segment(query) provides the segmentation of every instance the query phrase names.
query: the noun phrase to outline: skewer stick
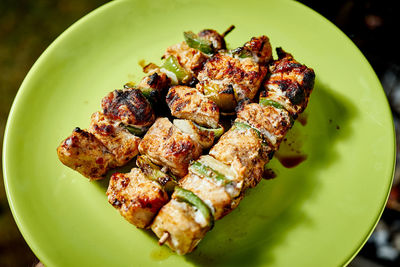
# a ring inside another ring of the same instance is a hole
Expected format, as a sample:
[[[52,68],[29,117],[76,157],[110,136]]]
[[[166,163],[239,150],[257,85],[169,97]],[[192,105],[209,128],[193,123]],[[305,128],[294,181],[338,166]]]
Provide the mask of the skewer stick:
[[[225,31],[225,32],[220,35],[223,37],[224,37],[232,31],[235,27],[236,26],[232,25],[226,30]]]
[[[160,246],[164,244],[170,236],[169,232],[164,232],[162,236],[160,238],[158,242],[158,243]]]

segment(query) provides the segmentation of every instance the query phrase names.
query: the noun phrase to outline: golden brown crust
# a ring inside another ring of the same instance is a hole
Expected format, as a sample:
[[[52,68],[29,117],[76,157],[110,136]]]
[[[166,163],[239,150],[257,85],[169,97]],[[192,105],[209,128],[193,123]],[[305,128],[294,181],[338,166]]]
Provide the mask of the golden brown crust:
[[[185,41],[174,45],[167,48],[162,58],[167,58],[170,56],[175,56],[178,61],[183,68],[190,73],[194,74],[196,77],[198,72],[202,69],[203,65],[208,57],[204,54],[198,50],[193,48],[189,47]]]
[[[181,255],[189,253],[193,250],[205,235],[209,229],[208,225],[203,225],[196,221],[196,216],[194,207],[184,202],[179,202],[173,199],[163,207],[155,218],[151,226],[152,231],[160,238],[167,232],[168,236],[165,243],[174,251]]]
[[[237,101],[239,102],[248,99],[253,99],[255,96],[261,84],[261,83],[267,72],[267,67],[260,65],[250,58],[246,58],[242,59],[236,58],[229,54],[225,53],[217,53],[208,60],[199,74],[198,77],[199,82],[196,87],[201,92],[207,95],[207,88],[213,88],[221,93],[227,90],[233,90]]]
[[[62,141],[57,150],[58,157],[63,164],[77,171],[86,177],[93,180],[102,179],[106,173],[108,169],[115,166],[115,161],[114,156],[93,134],[76,127],[71,136]]]
[[[166,74],[160,71],[159,68],[155,68],[157,69],[152,70],[149,74],[140,81],[138,85],[138,88],[150,88],[154,89],[160,93],[169,87],[171,83],[171,81]]]
[[[111,176],[107,194],[109,203],[114,206],[127,221],[140,228],[144,228],[150,225],[154,217],[161,208],[163,206],[169,201],[169,197],[159,184],[146,178],[142,171],[137,168],[133,168],[130,173],[125,174],[121,173],[115,173]]]
[[[202,149],[200,145],[192,139],[189,135],[182,132],[166,118],[158,118],[156,121],[148,131],[139,145],[139,150],[141,154],[145,154],[150,157],[153,162],[166,167],[175,175],[182,177],[186,175],[188,166],[191,160],[197,159],[202,154]]]
[[[255,187],[262,178],[262,174],[264,169],[264,165],[268,162],[268,155],[272,150],[269,146],[265,144],[255,131],[251,129],[238,129],[234,127],[221,136],[221,137],[217,144],[215,144],[209,153],[211,156],[220,161],[231,166],[242,180],[244,184],[243,190],[250,187]]]
[[[219,119],[219,110],[217,105],[211,100],[206,97],[194,88],[189,87],[185,86],[174,86],[169,89],[166,99],[166,101],[171,111],[172,115],[178,118],[187,119],[191,120],[200,125],[207,126],[215,129],[218,125]]]
[[[91,119],[91,123],[88,131],[95,135],[97,139],[101,141],[108,150],[114,154],[117,167],[118,166],[122,166],[126,164],[138,154],[138,147],[141,140],[140,138],[132,134],[121,125],[121,123],[116,122],[108,120],[101,112],[97,112],[92,115]]]
[[[270,44],[269,39],[267,36],[263,35],[264,36],[256,37],[252,37],[250,41],[246,42],[243,48],[251,52],[253,56],[253,57],[257,63],[264,65],[270,61],[272,60],[272,49]]]
[[[263,106],[259,104],[255,103],[250,104],[246,105],[237,113],[237,121],[245,123],[260,131],[263,136],[276,151],[287,132],[291,126],[291,119],[289,113],[285,110],[276,108],[272,106]]]

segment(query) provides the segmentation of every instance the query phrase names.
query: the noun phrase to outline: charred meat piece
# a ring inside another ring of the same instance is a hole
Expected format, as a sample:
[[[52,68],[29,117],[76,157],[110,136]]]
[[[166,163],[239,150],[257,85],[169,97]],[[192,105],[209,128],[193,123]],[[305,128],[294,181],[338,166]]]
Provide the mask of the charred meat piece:
[[[156,164],[166,167],[175,175],[182,177],[187,174],[187,169],[190,161],[198,158],[202,154],[202,149],[200,145],[192,139],[189,135],[184,133],[175,126],[166,118],[159,118],[150,128],[139,145],[139,150],[141,154],[145,154]]]
[[[161,208],[163,206],[170,200],[167,194],[157,182],[147,179],[141,170],[137,168],[133,168],[130,173],[125,174],[116,172],[111,176],[107,194],[109,203],[119,210],[120,214],[128,221],[139,228],[144,228],[150,225],[154,217]]]
[[[101,112],[97,112],[92,115],[91,119],[91,123],[88,131],[92,133],[96,138],[102,142],[105,147],[112,153],[114,154],[117,167],[118,166],[122,166],[126,164],[138,154],[138,147],[141,139],[128,131],[121,123],[113,121],[108,120]]]
[[[250,104],[246,105],[237,113],[237,117],[236,121],[245,123],[258,130],[275,151],[277,150],[280,144],[287,132],[291,127],[292,123],[291,118],[288,112],[284,109],[277,108],[273,106],[263,106],[259,104],[255,103]]]
[[[213,128],[217,128],[219,120],[219,110],[217,105],[211,100],[206,97],[194,88],[189,87],[185,86],[174,86],[169,89],[166,99],[166,101],[171,111],[172,115],[178,118],[191,120],[200,125],[207,126]]]
[[[232,54],[220,52],[211,57],[206,63],[197,78],[198,78],[199,82],[196,87],[200,92],[209,97],[224,111],[231,110],[236,106],[236,101],[238,102],[254,98],[267,72],[267,67],[259,64],[251,57],[242,58],[234,57]]]
[[[115,159],[113,154],[105,147],[101,141],[96,138],[93,134],[76,127],[71,136],[70,136],[63,141],[57,149],[57,153],[60,160],[63,164],[77,171],[86,177],[92,180],[103,179],[108,169],[115,166]]]
[[[306,107],[308,103],[310,95],[313,89],[315,77],[314,70],[296,61],[291,54],[287,53],[282,48],[277,48],[278,59],[270,67],[271,75],[264,85],[265,90],[260,95],[260,97],[275,101],[281,104],[285,109],[289,111],[293,118],[296,118]]]
[[[266,65],[270,61],[272,60],[272,49],[269,40],[268,36],[262,36],[258,37],[253,37],[250,41],[246,42],[243,46],[235,49],[231,51],[234,57],[241,58],[252,58],[256,62],[262,65]]]
[[[254,187],[261,181],[264,170],[264,165],[269,161],[268,154],[273,151],[269,145],[265,143],[259,133],[255,129],[241,125],[235,125],[221,137],[217,144],[213,146],[209,153],[212,156],[216,159],[230,166],[236,172],[238,177],[243,180],[243,190],[250,187]]]
[[[184,40],[183,42],[173,45],[167,48],[162,58],[166,59],[171,56],[174,56],[178,61],[181,66],[188,72],[197,77],[197,74],[202,68],[205,62],[208,58],[208,56],[196,49],[189,47],[187,43]]]
[[[160,92],[160,93],[169,87],[171,82],[167,75],[159,70],[159,68],[154,68],[156,69],[149,70],[149,72],[147,76],[142,79],[138,85],[139,88],[151,88],[156,90]]]
[[[115,90],[102,99],[102,104],[103,114],[111,120],[117,121],[129,126],[148,127],[153,123],[155,119],[155,115],[150,103],[149,102],[139,89],[131,89],[119,90]]]
[[[207,40],[209,41],[213,50],[213,51],[217,51],[221,50],[226,49],[226,45],[224,37],[225,33],[222,35],[220,34],[216,31],[212,29],[204,29],[197,34],[200,39]]]
[[[171,84],[171,79],[164,73],[160,71],[159,67],[153,64],[149,64],[142,69],[149,74],[141,80],[137,86],[142,92],[145,97],[149,100],[152,105],[153,103],[153,109],[155,104],[162,103],[168,88]]]
[[[164,206],[162,208],[154,220],[151,226],[152,231],[160,238],[159,244],[167,244],[172,250],[181,255],[186,254],[192,251],[202,239],[210,228],[209,225],[200,212],[193,206],[187,203],[176,200],[173,194],[173,199]]]
[[[225,43],[224,36],[230,32],[234,28],[232,25],[226,32],[221,35],[217,31],[210,29],[201,30],[197,35],[190,31],[184,33],[185,41],[178,44],[173,45],[167,48],[162,58],[166,59],[171,56],[175,57],[180,65],[187,71],[196,77],[198,73],[202,68],[204,64],[209,57],[210,54],[213,54],[222,49],[226,49],[226,45]]]

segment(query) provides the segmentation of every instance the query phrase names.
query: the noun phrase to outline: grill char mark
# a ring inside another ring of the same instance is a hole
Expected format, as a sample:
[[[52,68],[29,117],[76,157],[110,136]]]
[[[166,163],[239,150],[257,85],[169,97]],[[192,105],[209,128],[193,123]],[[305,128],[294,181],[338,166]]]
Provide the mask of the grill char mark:
[[[153,122],[154,118],[154,113],[150,104],[146,98],[143,95],[139,89],[129,89],[127,90],[116,90],[103,99],[102,105],[103,109],[103,113],[108,117],[114,120],[120,121],[128,124],[135,125],[146,125]]]

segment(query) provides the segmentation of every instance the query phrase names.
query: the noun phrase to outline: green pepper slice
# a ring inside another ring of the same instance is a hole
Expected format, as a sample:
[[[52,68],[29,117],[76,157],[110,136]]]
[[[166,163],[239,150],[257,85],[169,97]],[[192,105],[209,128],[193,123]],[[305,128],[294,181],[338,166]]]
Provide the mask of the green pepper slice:
[[[204,217],[208,223],[209,227],[212,228],[214,224],[214,218],[210,209],[197,195],[190,191],[182,188],[176,185],[174,193],[176,201],[185,202],[193,206],[198,210],[199,210]]]
[[[165,68],[164,69],[175,74],[178,81],[179,82],[185,82],[191,78],[191,75],[182,67],[178,61],[175,56],[171,55],[165,61],[161,67],[161,68]]]
[[[244,131],[250,129],[254,130],[257,134],[259,138],[262,138],[262,136],[261,132],[257,129],[248,124],[247,124],[243,122],[241,122],[235,121],[234,124],[235,128],[239,130],[243,130]]]
[[[265,97],[260,97],[260,99],[259,103],[264,106],[272,106],[278,109],[281,109],[287,111],[285,107],[280,103],[276,101],[269,99]],[[295,120],[291,114],[289,113],[290,121],[292,127],[293,125]]]
[[[262,141],[261,145],[265,146],[269,146],[268,142],[264,140],[262,133],[257,129],[250,125],[242,122],[238,122],[236,121],[235,120],[234,125],[236,129],[245,131],[246,130],[251,129],[256,132],[257,135]]]
[[[158,94],[157,90],[148,87],[144,88],[139,88],[135,86],[133,82],[129,82],[123,85],[124,89],[136,89],[140,90],[143,95],[150,103],[150,104],[154,105],[157,101]]]
[[[212,44],[209,40],[205,39],[199,38],[199,36],[190,31],[186,32],[184,32],[184,36],[185,40],[189,47],[196,49],[206,54],[213,54],[214,52],[214,48],[213,50]]]
[[[267,98],[261,97],[260,96],[260,100],[259,103],[264,106],[272,106],[278,109],[285,109],[283,105],[278,102]]]
[[[141,155],[142,156],[138,156],[136,161],[136,165],[140,168],[147,178],[160,184],[167,193],[172,193],[176,184],[176,182],[172,179],[165,173],[161,171],[160,167],[151,162],[151,161],[147,156]]]
[[[244,47],[241,47],[231,50],[231,54],[234,56],[238,56],[238,57],[243,59],[244,58],[249,58],[253,57],[253,53],[247,49],[244,48]]]
[[[221,136],[224,132],[224,128],[220,125],[217,125],[220,127],[216,128],[207,128],[199,125],[193,122],[194,125],[200,130],[205,131],[212,132],[214,133],[214,137],[217,138]]]
[[[189,166],[189,170],[196,174],[200,176],[205,177],[216,180],[224,185],[231,183],[231,179],[226,178],[226,176],[201,162],[197,161],[195,161]]]
[[[147,130],[147,128],[143,127],[138,127],[127,125],[125,125],[121,123],[120,126],[124,127],[127,130],[132,134],[136,136],[141,136],[145,134]]]

